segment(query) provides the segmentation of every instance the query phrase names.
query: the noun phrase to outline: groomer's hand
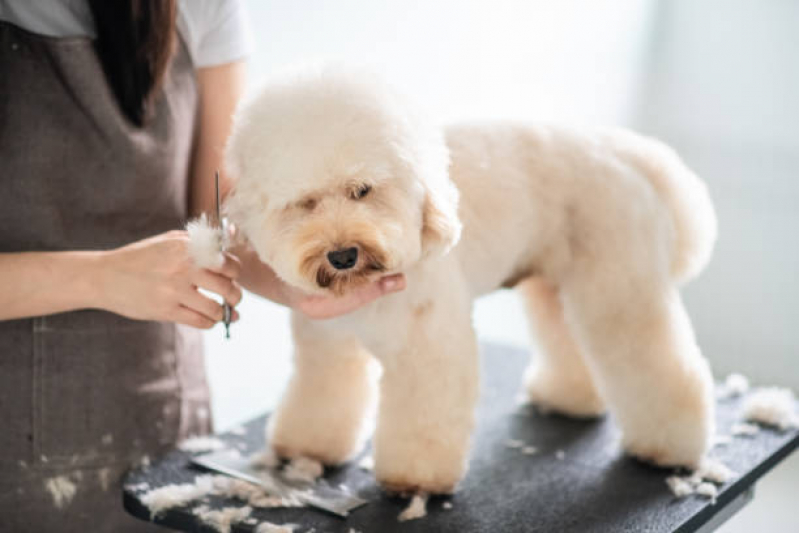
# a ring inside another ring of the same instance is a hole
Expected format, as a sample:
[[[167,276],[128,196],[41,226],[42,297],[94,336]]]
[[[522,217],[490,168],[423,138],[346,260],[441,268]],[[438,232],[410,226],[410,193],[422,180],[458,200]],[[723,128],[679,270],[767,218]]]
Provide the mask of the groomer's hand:
[[[284,284],[284,290],[286,295],[287,305],[301,312],[312,319],[324,319],[331,318],[348,313],[378,298],[387,294],[404,290],[405,286],[405,277],[401,274],[394,274],[380,279],[370,284],[361,286],[339,297],[308,295],[294,288]]]
[[[404,275],[398,274],[383,277],[370,284],[361,286],[340,297],[310,295],[283,282],[267,264],[261,261],[252,249],[244,244],[233,248],[233,253],[240,259],[242,267],[241,284],[250,291],[263,297],[292,308],[312,319],[326,319],[349,313],[385,295],[404,290],[406,283]]]
[[[216,301],[200,293],[198,287],[217,294],[234,307],[240,302],[242,296],[241,289],[237,282],[241,269],[240,261],[232,254],[225,254],[225,262],[217,269],[197,268],[188,255],[188,237],[185,231],[171,231],[103,253],[96,265],[100,307],[133,319],[169,321],[206,329],[223,319],[223,307]],[[233,309],[232,320],[238,320],[238,313]]]

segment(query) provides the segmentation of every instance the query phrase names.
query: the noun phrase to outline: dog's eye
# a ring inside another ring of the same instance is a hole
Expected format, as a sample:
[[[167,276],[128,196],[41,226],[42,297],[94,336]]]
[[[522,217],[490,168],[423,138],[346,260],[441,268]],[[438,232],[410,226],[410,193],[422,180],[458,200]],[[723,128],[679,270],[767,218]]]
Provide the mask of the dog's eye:
[[[297,205],[303,209],[310,211],[311,211],[315,208],[317,204],[317,200],[314,198],[307,198],[303,200]]]
[[[363,198],[369,194],[372,189],[371,185],[363,184],[351,192],[352,199],[358,200]]]

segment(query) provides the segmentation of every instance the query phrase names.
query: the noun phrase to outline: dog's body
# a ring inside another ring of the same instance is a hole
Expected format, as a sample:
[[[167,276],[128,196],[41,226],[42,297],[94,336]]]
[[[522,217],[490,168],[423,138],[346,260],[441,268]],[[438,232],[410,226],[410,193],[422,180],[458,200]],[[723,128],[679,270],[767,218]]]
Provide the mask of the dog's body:
[[[660,465],[698,466],[713,432],[712,380],[677,292],[677,285],[699,272],[709,258],[716,230],[712,206],[702,183],[662,144],[621,130],[589,133],[555,127],[514,124],[480,124],[451,127],[445,134],[450,157],[449,175],[461,198],[457,205],[442,180],[403,176],[408,169],[421,175],[434,167],[434,153],[411,143],[416,122],[394,126],[400,115],[388,112],[371,132],[378,145],[388,135],[387,152],[373,154],[376,162],[394,149],[400,156],[364,199],[357,193],[346,200],[331,192],[378,173],[374,162],[348,155],[349,144],[315,143],[330,150],[323,166],[329,177],[301,183],[278,202],[258,196],[256,169],[266,172],[272,160],[245,168],[248,154],[241,139],[258,132],[258,120],[287,95],[268,94],[243,110],[251,122],[239,127],[231,142],[232,171],[241,178],[229,209],[263,260],[271,264],[284,279],[312,290],[337,290],[387,272],[404,271],[408,289],[374,302],[351,314],[327,321],[312,321],[296,313],[293,317],[296,371],[270,425],[270,443],[281,456],[311,456],[334,465],[358,453],[366,433],[363,426],[380,394],[378,423],[374,437],[375,474],[387,489],[399,491],[452,492],[465,471],[479,383],[477,343],[470,319],[474,298],[501,287],[518,287],[527,305],[538,354],[525,377],[525,389],[531,402],[574,416],[599,416],[607,405],[618,418],[627,452]],[[362,250],[355,274],[332,271],[316,257],[345,243]],[[368,122],[388,104],[378,97],[364,112],[360,103],[354,105],[367,119],[348,122],[355,129]],[[360,169],[341,179],[341,156]],[[379,389],[371,368],[373,355],[383,366]],[[266,129],[272,132],[284,122],[274,120]],[[306,208],[306,219],[293,211]],[[260,208],[263,216],[247,218]]]

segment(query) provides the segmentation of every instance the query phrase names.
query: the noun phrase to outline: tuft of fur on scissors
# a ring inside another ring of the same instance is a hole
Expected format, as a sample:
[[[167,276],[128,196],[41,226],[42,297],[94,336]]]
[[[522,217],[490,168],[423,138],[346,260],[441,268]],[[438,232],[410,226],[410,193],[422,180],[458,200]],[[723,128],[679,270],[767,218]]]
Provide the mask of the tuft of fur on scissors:
[[[189,243],[188,248],[189,254],[195,265],[202,268],[220,268],[225,260],[222,251],[222,229],[210,222],[207,216],[204,214],[199,217],[189,222],[186,227],[189,238]]]

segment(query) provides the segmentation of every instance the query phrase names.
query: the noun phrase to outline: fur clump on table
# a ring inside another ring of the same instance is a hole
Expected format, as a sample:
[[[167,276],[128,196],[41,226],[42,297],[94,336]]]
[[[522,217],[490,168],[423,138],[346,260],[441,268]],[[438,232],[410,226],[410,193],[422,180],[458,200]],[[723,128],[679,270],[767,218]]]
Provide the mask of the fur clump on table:
[[[681,498],[696,494],[714,500],[718,493],[717,485],[722,485],[738,475],[722,463],[714,460],[706,459],[698,469],[690,475],[682,476],[671,476],[666,479],[666,483],[676,498]]]
[[[305,457],[296,457],[291,460],[284,470],[284,475],[288,480],[297,481],[308,483],[312,483],[323,474],[324,468],[321,462]]]
[[[426,516],[427,512],[426,508],[428,496],[425,494],[417,494],[412,497],[407,508],[402,511],[398,517],[400,522],[422,518]]]
[[[222,476],[203,475],[195,478],[194,483],[176,484],[172,484],[153,489],[141,496],[141,500],[147,507],[150,511],[152,518],[169,509],[185,505],[190,502],[201,498],[214,492],[214,478]]]
[[[294,497],[288,496],[277,496],[269,492],[266,488],[241,480],[222,475],[202,475],[195,478],[194,483],[172,484],[153,489],[142,495],[140,499],[149,509],[153,517],[169,509],[182,506],[210,495],[218,495],[241,500],[251,507],[263,508],[286,507],[304,507],[303,503]]]
[[[297,526],[293,524],[278,525],[268,522],[262,522],[256,526],[255,533],[291,533],[295,530]]]
[[[749,422],[737,422],[731,426],[730,433],[736,437],[752,437],[760,431],[760,427],[752,422],[782,430],[799,427],[799,415],[796,411],[795,397],[791,390],[778,387],[767,387],[753,390],[743,399],[742,418]],[[706,459],[697,471],[685,476],[670,476],[665,481],[674,495],[679,498],[686,497],[695,494],[714,500],[718,493],[717,485],[725,484],[737,474],[718,461]],[[743,396],[749,392],[749,379],[739,374],[731,374],[717,390],[717,396],[721,399]],[[725,435],[716,435],[717,446],[729,443],[731,439]]]
[[[745,419],[751,422],[755,422],[783,430],[799,427],[799,415],[796,411],[794,394],[790,389],[777,387],[768,387],[755,391],[744,400],[743,415]]]
[[[728,375],[724,382],[716,387],[716,394],[719,399],[725,399],[740,396],[746,393],[749,389],[749,381],[747,377],[738,373],[733,373]]]
[[[218,510],[212,509],[205,505],[192,509],[192,513],[199,518],[206,524],[214,528],[221,533],[230,533],[232,524],[242,522],[251,515],[252,508],[248,506],[242,507],[227,507]]]
[[[220,450],[226,447],[225,443],[216,437],[208,436],[197,436],[193,437],[189,437],[178,444],[178,448],[183,451],[191,453],[200,453]]]

